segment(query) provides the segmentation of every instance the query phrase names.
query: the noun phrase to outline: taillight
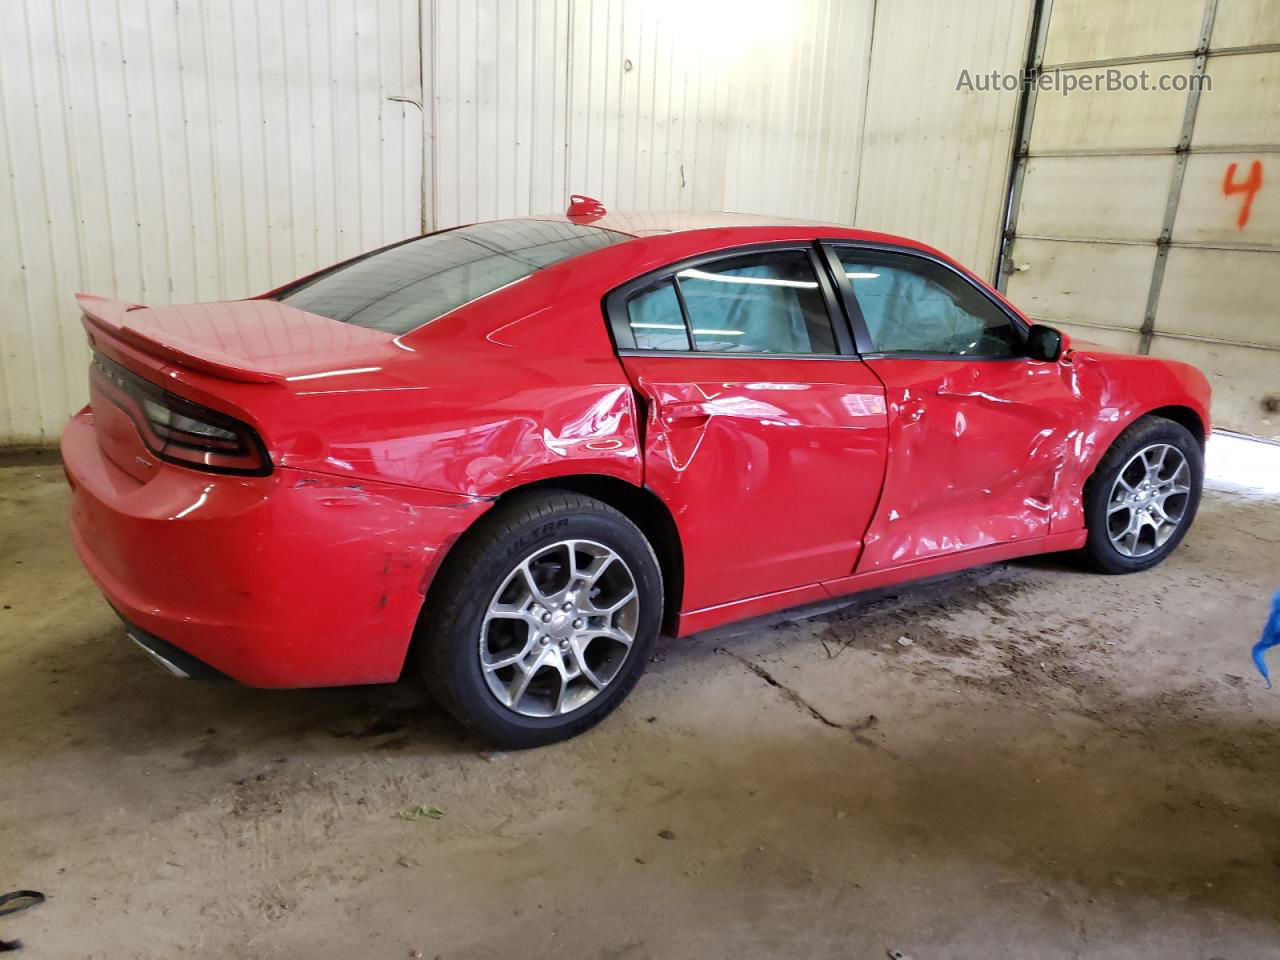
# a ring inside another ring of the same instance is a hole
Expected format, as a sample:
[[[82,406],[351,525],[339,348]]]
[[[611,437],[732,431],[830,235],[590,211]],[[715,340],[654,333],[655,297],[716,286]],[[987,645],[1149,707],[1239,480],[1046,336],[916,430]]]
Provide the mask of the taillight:
[[[173,463],[213,472],[249,475],[265,475],[271,473],[271,464],[261,440],[252,428],[238,420],[173,394],[133,373],[100,353],[93,354],[94,372],[107,386],[106,395],[130,416],[147,448],[159,458]]]

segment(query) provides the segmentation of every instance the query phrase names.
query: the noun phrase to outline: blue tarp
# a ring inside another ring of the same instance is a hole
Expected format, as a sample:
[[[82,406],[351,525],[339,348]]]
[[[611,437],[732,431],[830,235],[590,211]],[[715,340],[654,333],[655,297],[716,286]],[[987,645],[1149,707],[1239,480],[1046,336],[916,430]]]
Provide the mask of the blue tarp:
[[[1264,656],[1266,649],[1280,645],[1280,591],[1277,591],[1272,599],[1270,615],[1259,640],[1253,647],[1252,654],[1254,662],[1265,681],[1268,689],[1272,687],[1266,662]]]

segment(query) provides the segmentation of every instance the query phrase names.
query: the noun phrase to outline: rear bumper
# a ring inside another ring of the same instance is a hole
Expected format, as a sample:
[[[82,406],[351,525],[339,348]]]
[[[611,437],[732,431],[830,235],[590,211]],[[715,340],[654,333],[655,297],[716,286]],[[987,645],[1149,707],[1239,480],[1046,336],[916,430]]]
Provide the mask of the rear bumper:
[[[265,477],[220,476],[163,464],[145,484],[124,473],[101,451],[90,411],[73,417],[62,437],[62,459],[72,488],[71,531],[79,556],[112,605],[137,630],[240,682],[259,687],[321,686],[387,682],[398,677],[420,611],[426,584],[449,546],[490,504],[485,501],[398,485],[353,480],[283,468]]]

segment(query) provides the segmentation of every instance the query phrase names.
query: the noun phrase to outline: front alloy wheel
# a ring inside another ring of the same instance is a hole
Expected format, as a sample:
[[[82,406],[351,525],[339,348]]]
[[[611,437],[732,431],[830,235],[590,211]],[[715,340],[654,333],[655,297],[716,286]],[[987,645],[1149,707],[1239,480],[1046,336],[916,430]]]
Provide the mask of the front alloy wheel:
[[[1162,417],[1150,415],[1141,418],[1123,431],[1100,461],[1084,489],[1084,509],[1088,536],[1084,553],[1095,568],[1108,573],[1128,573],[1147,569],[1161,562],[1179,543],[1192,523],[1199,503],[1203,476],[1203,455],[1201,445],[1185,426]]]
[[[1157,443],[1145,447],[1131,457],[1116,477],[1108,504],[1108,535],[1117,552],[1126,557],[1139,558],[1153,553],[1165,544],[1179,528],[1186,514],[1190,498],[1190,469],[1186,457],[1175,447],[1167,443]]]

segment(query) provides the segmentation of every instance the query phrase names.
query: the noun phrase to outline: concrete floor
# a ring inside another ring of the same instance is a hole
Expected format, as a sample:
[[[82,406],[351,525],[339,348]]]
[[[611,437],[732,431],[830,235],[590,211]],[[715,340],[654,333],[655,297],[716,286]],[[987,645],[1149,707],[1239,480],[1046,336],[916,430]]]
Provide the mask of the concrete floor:
[[[1280,691],[1264,690],[1247,657],[1280,576],[1280,492],[1242,491],[1215,480],[1186,544],[1157,571],[1120,579],[1086,574],[1055,558],[1001,565],[797,622],[758,623],[732,634],[665,642],[636,694],[599,730],[562,746],[519,754],[488,753],[425,702],[417,686],[275,693],[170,680],[131,646],[78,564],[63,529],[66,495],[56,463],[0,469],[0,889],[40,888],[48,903],[0,921],[0,937],[22,936],[33,957],[564,958],[882,958],[893,948],[913,958],[1280,958]],[[441,807],[444,818],[406,822],[395,813],[414,803]]]

